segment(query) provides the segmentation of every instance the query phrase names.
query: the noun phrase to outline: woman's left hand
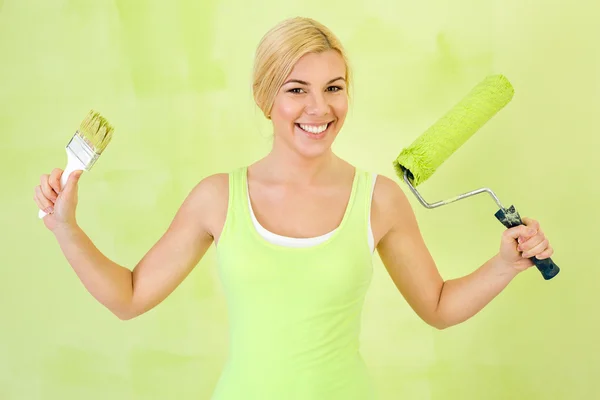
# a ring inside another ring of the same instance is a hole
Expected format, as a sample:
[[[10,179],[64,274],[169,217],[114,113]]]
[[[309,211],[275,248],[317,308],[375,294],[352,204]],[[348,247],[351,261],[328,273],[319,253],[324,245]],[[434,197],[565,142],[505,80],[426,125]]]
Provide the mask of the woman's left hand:
[[[520,272],[529,268],[535,264],[529,259],[536,256],[539,259],[545,259],[552,256],[553,250],[548,240],[541,229],[538,221],[528,218],[522,218],[523,225],[518,226],[505,230],[502,237],[499,255],[503,262]]]

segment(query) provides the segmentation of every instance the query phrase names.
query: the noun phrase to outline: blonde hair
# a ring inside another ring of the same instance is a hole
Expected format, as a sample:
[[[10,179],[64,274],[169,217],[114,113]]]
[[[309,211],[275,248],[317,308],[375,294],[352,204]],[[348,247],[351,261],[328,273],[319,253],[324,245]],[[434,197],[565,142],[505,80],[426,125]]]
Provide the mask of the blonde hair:
[[[296,17],[281,22],[272,28],[263,36],[256,50],[253,74],[253,95],[256,103],[266,117],[270,119],[270,113],[276,96],[280,88],[298,60],[307,53],[320,53],[329,50],[335,50],[341,55],[346,66],[346,82],[348,89],[350,85],[350,70],[346,53],[338,38],[324,25],[310,18]]]

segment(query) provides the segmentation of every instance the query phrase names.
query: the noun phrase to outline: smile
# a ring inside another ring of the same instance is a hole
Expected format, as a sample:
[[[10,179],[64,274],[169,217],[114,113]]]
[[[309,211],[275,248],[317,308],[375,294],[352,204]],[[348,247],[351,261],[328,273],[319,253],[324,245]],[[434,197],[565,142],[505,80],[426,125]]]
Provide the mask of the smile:
[[[306,133],[310,137],[314,139],[318,139],[324,137],[329,128],[332,124],[332,122],[330,122],[320,125],[312,125],[296,123],[295,125],[302,131]]]
[[[321,125],[317,126],[315,125],[297,124],[301,129],[309,133],[318,134],[319,134],[325,131],[330,123],[328,123]]]

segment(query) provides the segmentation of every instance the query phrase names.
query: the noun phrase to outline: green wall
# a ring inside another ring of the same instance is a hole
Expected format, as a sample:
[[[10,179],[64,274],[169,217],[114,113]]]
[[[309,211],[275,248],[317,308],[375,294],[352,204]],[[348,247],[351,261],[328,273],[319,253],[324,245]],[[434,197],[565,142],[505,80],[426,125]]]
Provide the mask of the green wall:
[[[514,100],[449,160],[420,190],[433,201],[482,186],[492,187],[506,204],[515,204],[522,214],[538,219],[556,249],[554,258],[563,270],[557,278],[546,283],[535,269],[522,274],[480,314],[462,325],[438,332],[417,319],[395,288],[378,259],[364,314],[363,353],[386,399],[600,399],[596,382],[600,372],[598,292],[600,272],[595,253],[600,224],[598,173],[600,95],[599,4],[591,1],[379,1],[358,2],[310,0],[292,3],[275,0],[166,1],[0,0],[0,172],[4,191],[0,199],[3,261],[0,270],[0,400],[69,399],[207,399],[226,357],[227,316],[212,249],[178,290],[156,309],[132,321],[122,322],[102,307],[85,290],[63,258],[54,239],[38,219],[32,193],[40,174],[65,165],[64,146],[90,108],[97,109],[117,127],[113,141],[93,170],[80,181],[79,222],[106,256],[131,268],[162,233],[191,187],[202,177],[254,161],[270,148],[270,128],[252,102],[250,85],[253,51],[263,33],[281,19],[298,15],[314,17],[332,28],[345,43],[353,63],[356,85],[351,113],[336,145],[337,153],[362,167],[393,177],[392,159],[487,74],[504,73],[516,88]],[[411,197],[424,235],[445,279],[470,272],[497,251],[503,227],[494,219],[495,205],[488,197],[474,198],[435,210],[425,210]]]

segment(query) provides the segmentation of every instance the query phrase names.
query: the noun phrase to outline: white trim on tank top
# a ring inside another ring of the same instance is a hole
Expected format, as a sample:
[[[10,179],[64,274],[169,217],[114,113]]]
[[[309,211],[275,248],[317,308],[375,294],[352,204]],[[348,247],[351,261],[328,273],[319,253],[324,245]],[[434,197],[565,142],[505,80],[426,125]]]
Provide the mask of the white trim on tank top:
[[[251,216],[255,229],[264,239],[273,244],[288,247],[292,247],[297,248],[314,246],[326,241],[334,234],[337,228],[326,234],[317,237],[305,238],[293,238],[279,235],[269,231],[260,224],[256,217],[252,207],[249,194],[249,190],[247,190],[248,203]],[[369,247],[372,253],[374,250],[374,236],[372,230],[370,215],[370,206],[369,209],[368,238]],[[377,173],[374,173],[371,191],[371,203],[373,197],[374,189],[377,177]]]

